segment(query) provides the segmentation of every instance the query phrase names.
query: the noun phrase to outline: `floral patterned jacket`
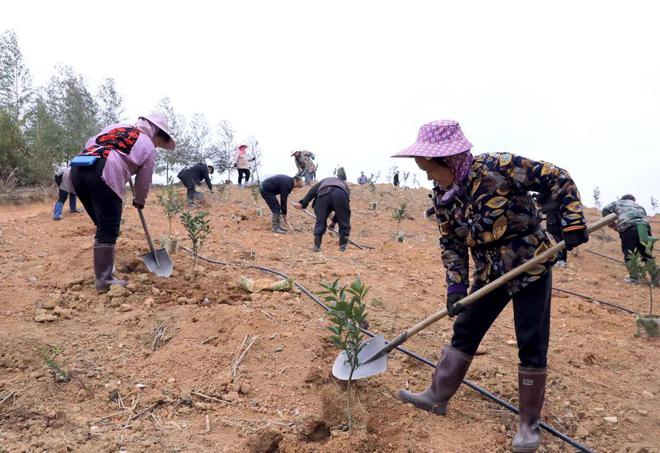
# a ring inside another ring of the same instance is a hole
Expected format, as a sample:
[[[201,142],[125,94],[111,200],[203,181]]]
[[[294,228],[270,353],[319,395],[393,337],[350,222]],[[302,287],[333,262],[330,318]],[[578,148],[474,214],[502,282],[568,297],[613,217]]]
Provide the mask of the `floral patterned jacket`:
[[[442,203],[442,189],[434,188],[434,207],[441,235],[442,260],[446,270],[448,293],[466,292],[468,287],[469,247],[474,264],[472,292],[546,250],[554,242],[540,224],[541,219],[530,191],[548,195],[557,202],[561,216],[561,227],[564,232],[586,228],[579,191],[567,171],[546,162],[533,160],[507,153],[475,155],[470,172],[460,191],[452,200]],[[553,265],[554,259],[527,271],[505,285],[505,289],[512,294],[536,280]]]

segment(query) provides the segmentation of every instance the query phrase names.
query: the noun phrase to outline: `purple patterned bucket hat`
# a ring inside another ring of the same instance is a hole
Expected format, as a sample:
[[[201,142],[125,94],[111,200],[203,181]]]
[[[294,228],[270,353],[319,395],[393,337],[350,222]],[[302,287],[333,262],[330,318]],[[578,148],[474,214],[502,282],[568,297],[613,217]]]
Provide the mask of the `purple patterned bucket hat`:
[[[468,151],[472,148],[472,144],[466,139],[461,130],[459,123],[454,120],[439,120],[424,125],[420,128],[417,140],[412,146],[406,148],[391,157],[425,157],[429,158],[438,157],[446,157],[462,153]]]

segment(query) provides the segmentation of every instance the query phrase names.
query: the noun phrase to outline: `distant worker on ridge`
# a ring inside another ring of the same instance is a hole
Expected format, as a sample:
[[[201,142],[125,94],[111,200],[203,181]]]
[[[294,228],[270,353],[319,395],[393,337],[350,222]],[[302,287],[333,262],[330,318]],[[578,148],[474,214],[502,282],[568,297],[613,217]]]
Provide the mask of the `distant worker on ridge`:
[[[312,152],[301,150],[299,151],[295,151],[290,155],[295,158],[295,163],[298,170],[298,174],[297,175],[304,179],[306,185],[311,185],[316,179],[316,175],[317,167],[314,162],[315,156]]]
[[[621,246],[625,261],[629,261],[631,253],[636,251],[640,254],[643,261],[653,258],[647,252],[645,245],[641,242],[640,233],[646,233],[646,238],[651,237],[651,228],[649,223],[646,219],[647,214],[645,210],[641,205],[637,204],[634,196],[630,194],[625,194],[620,199],[605,206],[602,210],[602,215],[606,216],[612,213],[616,213],[618,217],[616,223],[612,228],[619,233],[621,241]],[[630,275],[623,280],[627,283],[636,283],[636,279]]]

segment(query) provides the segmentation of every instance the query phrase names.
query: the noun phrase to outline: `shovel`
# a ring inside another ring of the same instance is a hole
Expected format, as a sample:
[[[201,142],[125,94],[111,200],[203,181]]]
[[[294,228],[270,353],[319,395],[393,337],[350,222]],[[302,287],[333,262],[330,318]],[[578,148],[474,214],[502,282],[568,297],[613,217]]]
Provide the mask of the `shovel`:
[[[414,335],[448,315],[447,309],[439,311],[405,331],[390,342],[381,335],[377,335],[363,343],[363,348],[358,355],[359,363],[358,367],[353,371],[352,380],[360,379],[380,374],[387,370],[387,353],[398,347]],[[462,299],[456,303],[465,306],[471,304],[534,266],[544,263],[565,247],[565,242],[561,241],[540,254],[517,267]],[[351,373],[351,368],[344,351],[337,356],[331,371],[335,377],[342,380],[348,380]],[[588,226],[587,231],[591,233],[615,221],[617,216],[613,213]]]
[[[150,252],[142,256],[141,258],[149,271],[154,273],[159,277],[168,277],[172,274],[173,268],[173,262],[165,249],[163,248],[156,250],[149,232],[142,209],[138,208],[138,211],[143,228],[150,248]],[[133,180],[129,178],[129,182],[131,190],[134,196]]]

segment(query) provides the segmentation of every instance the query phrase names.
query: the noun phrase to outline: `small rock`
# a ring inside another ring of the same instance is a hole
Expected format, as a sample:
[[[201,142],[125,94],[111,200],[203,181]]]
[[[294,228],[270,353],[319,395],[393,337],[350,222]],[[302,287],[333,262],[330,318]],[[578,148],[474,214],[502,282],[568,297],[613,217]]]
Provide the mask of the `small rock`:
[[[240,386],[239,393],[243,395],[245,395],[249,394],[251,390],[251,386],[247,384],[243,383]]]
[[[72,311],[73,310],[64,308],[57,306],[52,312],[56,314],[62,318],[67,319],[71,319],[72,317]]]
[[[514,346],[517,344],[516,340],[507,340],[506,343],[507,345]]]
[[[41,304],[41,308],[49,310],[55,309],[61,298],[59,295],[52,295],[52,296]]]
[[[44,374],[43,370],[36,370],[31,373],[30,374],[30,378],[35,379],[36,379],[40,378],[44,376]]]
[[[139,305],[142,301],[142,298],[136,294],[131,294],[126,298],[125,303],[135,306]]]
[[[110,290],[106,293],[109,297],[113,298],[118,297],[123,297],[128,295],[128,290],[124,287],[120,285],[111,285]]]
[[[648,411],[640,409],[638,409],[637,412],[642,416],[646,416],[648,415]]]
[[[239,395],[238,392],[228,392],[228,393],[224,395],[223,399],[230,402],[237,401],[235,400],[239,399]]]
[[[78,402],[81,402],[88,398],[88,392],[84,389],[80,389],[77,393],[76,397]]]
[[[113,308],[114,308],[118,307],[123,304],[124,298],[122,297],[113,297],[110,299],[109,306]]]
[[[157,288],[156,287],[152,287],[151,290],[151,294],[155,296],[156,296],[160,295],[161,291]]]
[[[45,310],[41,309],[36,309],[35,312],[34,321],[38,323],[42,323],[55,321],[59,318],[55,315],[50,313]]]
[[[133,282],[129,282],[126,287],[127,291],[131,292],[135,292],[137,289],[137,287],[135,283]]]
[[[613,423],[613,424],[618,422],[618,418],[614,416],[605,416],[607,417],[603,417],[603,420],[609,423]]]
[[[189,299],[183,296],[182,296],[177,299],[177,304],[184,305],[188,304],[189,303]]]
[[[144,283],[148,282],[149,280],[149,275],[145,273],[141,274],[138,274],[137,277],[136,277],[139,282]]]
[[[132,310],[132,306],[131,305],[126,303],[122,303],[119,308],[120,311],[123,312],[127,312]]]
[[[150,307],[154,305],[155,301],[152,297],[149,297],[144,300],[144,305],[148,307]]]
[[[70,291],[74,292],[78,292],[82,290],[82,285],[78,284],[76,284],[70,288]]]

